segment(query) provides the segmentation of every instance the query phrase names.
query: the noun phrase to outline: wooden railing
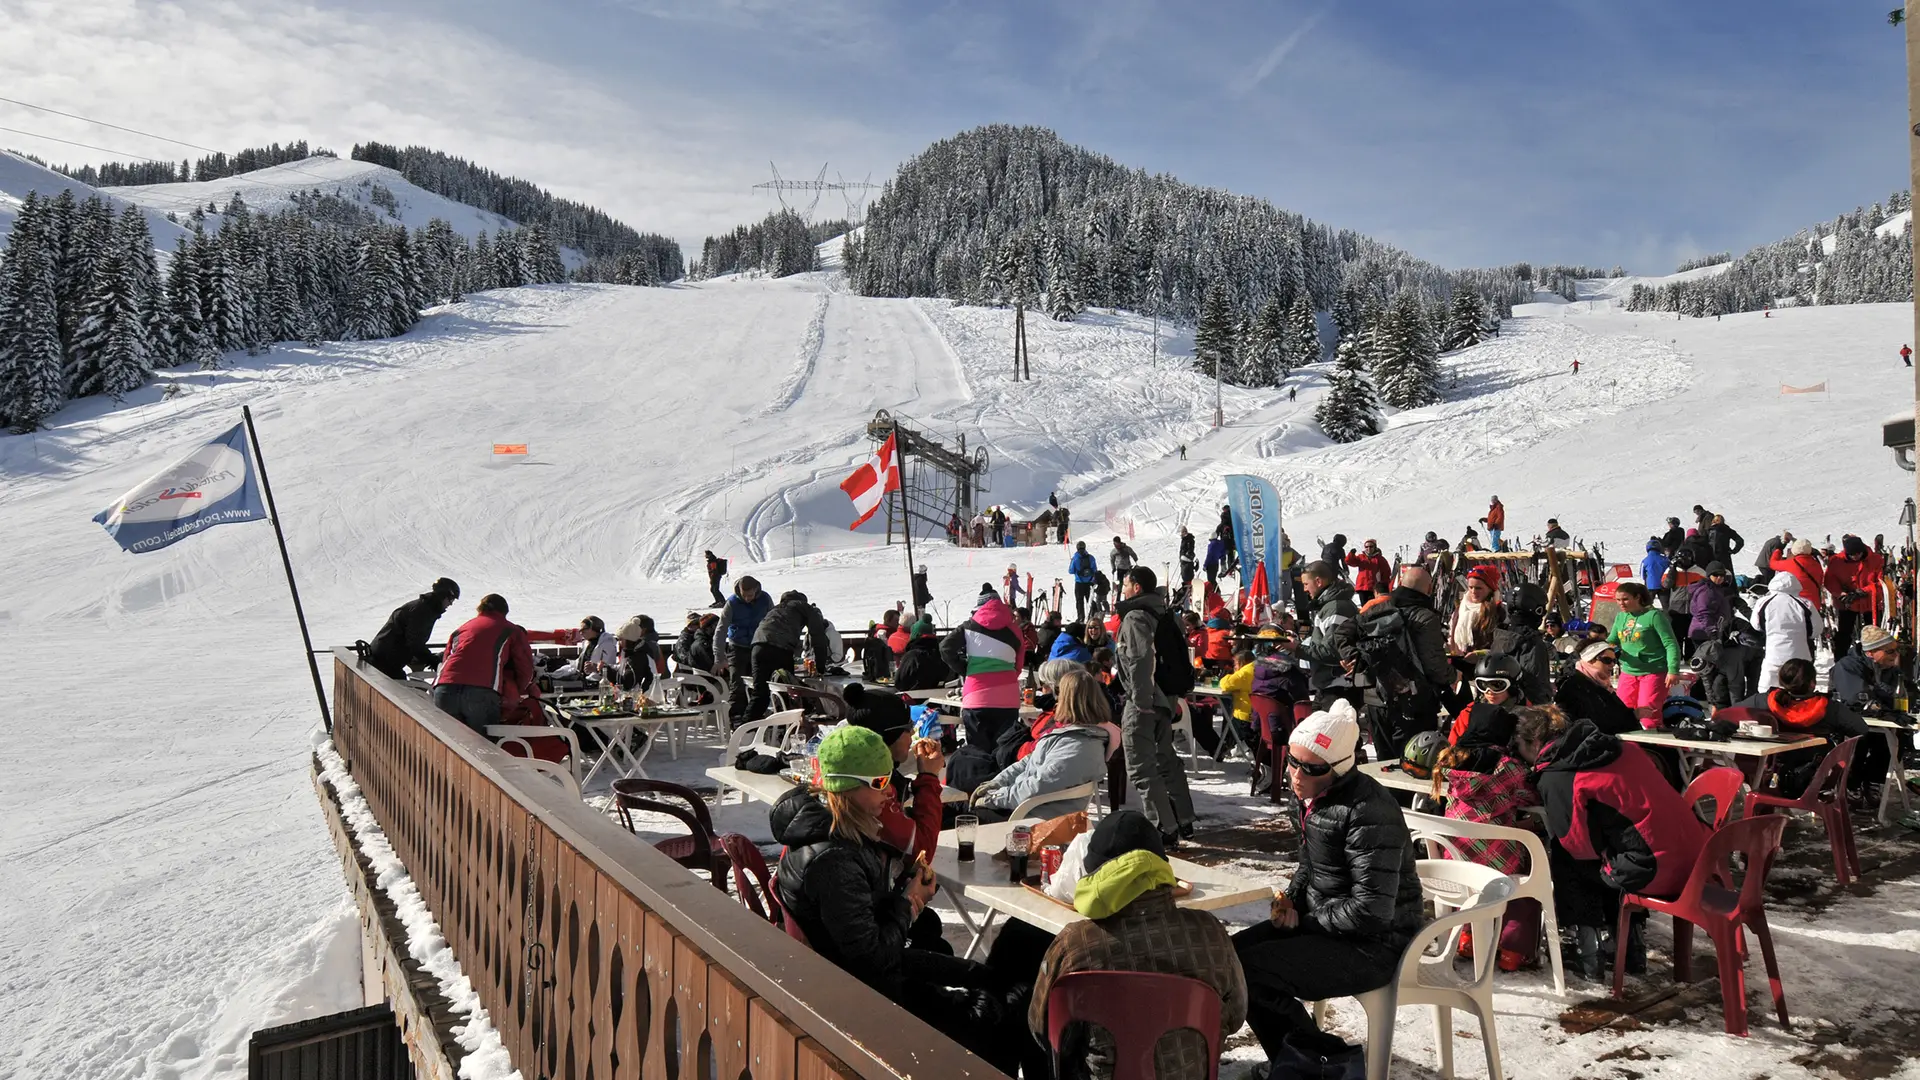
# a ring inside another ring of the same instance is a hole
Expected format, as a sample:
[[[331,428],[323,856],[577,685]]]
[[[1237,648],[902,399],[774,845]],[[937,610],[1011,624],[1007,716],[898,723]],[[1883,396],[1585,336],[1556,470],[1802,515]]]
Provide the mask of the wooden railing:
[[[1003,1075],[598,813],[432,706],[423,694],[358,663],[350,650],[335,650],[334,742],[502,1036],[513,1063],[527,1080],[782,1080],[786,1078],[998,1078]]]

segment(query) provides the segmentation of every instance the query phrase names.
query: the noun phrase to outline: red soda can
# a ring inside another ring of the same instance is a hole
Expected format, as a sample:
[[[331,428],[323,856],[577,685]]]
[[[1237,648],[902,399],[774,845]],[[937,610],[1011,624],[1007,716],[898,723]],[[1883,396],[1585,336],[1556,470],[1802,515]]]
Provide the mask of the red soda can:
[[[1042,848],[1040,854],[1041,876],[1043,886],[1050,883],[1053,877],[1058,871],[1062,862],[1064,850],[1060,845],[1050,845]]]

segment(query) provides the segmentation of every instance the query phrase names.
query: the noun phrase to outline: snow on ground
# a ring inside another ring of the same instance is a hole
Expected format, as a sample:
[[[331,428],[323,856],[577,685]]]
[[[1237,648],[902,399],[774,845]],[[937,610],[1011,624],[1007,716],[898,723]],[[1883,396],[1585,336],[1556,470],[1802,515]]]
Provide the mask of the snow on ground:
[[[1635,285],[1644,285],[1653,288],[1716,276],[1725,272],[1732,264],[1728,262],[1699,267],[1666,275],[1631,275],[1609,278],[1582,279],[1576,283],[1576,297],[1579,302],[1608,303],[1616,307],[1624,306]],[[1567,304],[1564,298],[1549,294],[1539,299],[1556,304]],[[1516,314],[1538,313],[1517,309]]]
[[[855,534],[838,483],[869,447],[863,425],[879,407],[991,453],[990,500],[1031,511],[1057,489],[1091,547],[1128,530],[1150,565],[1171,561],[1175,525],[1216,511],[1219,475],[1244,469],[1276,479],[1297,545],[1337,530],[1399,548],[1433,528],[1452,538],[1499,493],[1522,537],[1551,515],[1635,562],[1640,542],[1664,517],[1705,501],[1754,539],[1784,525],[1799,534],[1894,531],[1909,480],[1879,447],[1879,420],[1910,388],[1893,352],[1909,331],[1905,306],[1825,307],[1681,322],[1573,305],[1509,322],[1501,338],[1443,362],[1455,382],[1446,403],[1393,417],[1386,435],[1349,446],[1326,445],[1310,423],[1320,372],[1297,377],[1298,393],[1225,391],[1226,428],[1211,433],[1212,385],[1189,370],[1188,340],[1136,316],[1090,313],[1074,324],[1028,319],[1033,381],[1011,380],[1010,312],[847,295],[829,274],[651,289],[560,285],[484,293],[432,313],[396,341],[282,348],[215,373],[172,373],[122,406],[82,401],[38,435],[0,439],[0,649],[26,672],[0,698],[11,763],[0,793],[0,888],[0,1076],[236,1077],[252,1028],[354,1005],[352,915],[305,773],[315,714],[273,542],[264,526],[216,529],[152,556],[123,555],[88,518],[117,495],[253,406],[317,642],[369,638],[389,609],[447,573],[473,597],[498,590],[534,628],[650,611],[667,631],[706,599],[699,552],[711,547],[776,590],[803,588],[846,628],[905,595],[905,552],[881,546],[878,522]],[[1622,1076],[1599,1057],[1617,1049],[1644,1076],[1795,1076],[1808,1042],[1761,1023],[1745,1042],[1719,1036],[1710,1014],[1628,1035],[1566,1035],[1540,976],[1502,977],[1501,1038],[1513,1075]],[[1779,919],[1795,1012],[1858,1030],[1883,1028],[1887,1012],[1914,1009],[1909,883]],[[1013,562],[1043,578],[1063,572],[1065,551],[977,552],[919,544],[944,619]],[[1244,799],[1242,765],[1202,775],[1203,829],[1259,828],[1268,810]],[[1430,1063],[1430,1020],[1411,1009],[1398,1022],[1402,1060]],[[716,750],[696,742],[678,763],[656,754],[659,775],[697,777]],[[766,841],[764,810],[729,805],[718,821]],[[492,441],[528,442],[531,461],[494,466]],[[1282,881],[1283,861],[1242,856],[1247,871]],[[1825,381],[1829,395],[1780,397],[1778,385]],[[1483,1069],[1469,1041],[1459,1051],[1464,1075]]]
[[[47,169],[15,154],[0,149],[0,248],[4,247],[21,204],[29,193],[36,192],[44,199],[56,198],[63,190],[72,189],[76,201],[83,201],[96,193],[95,189]],[[186,235],[188,231],[165,218],[165,209],[142,205],[157,250],[168,252],[173,250],[176,240]],[[120,197],[110,189],[100,189],[117,211],[133,200]]]
[[[417,229],[437,218],[447,221],[456,233],[468,239],[518,227],[518,222],[430,192],[407,181],[398,171],[369,162],[325,156],[315,156],[217,180],[104,188],[108,193],[163,214],[172,212],[184,220],[197,209],[205,211],[214,224],[236,193],[255,211],[273,212],[293,206],[293,195],[318,191],[353,202],[380,215],[383,220]],[[582,256],[572,248],[561,249],[570,267],[578,265]],[[393,197],[391,208],[375,193],[383,189]]]

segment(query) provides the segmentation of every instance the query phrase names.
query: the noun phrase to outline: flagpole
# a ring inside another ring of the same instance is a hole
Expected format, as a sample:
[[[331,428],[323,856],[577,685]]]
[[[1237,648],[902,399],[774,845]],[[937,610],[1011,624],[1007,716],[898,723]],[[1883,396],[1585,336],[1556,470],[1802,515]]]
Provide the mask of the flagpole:
[[[306,656],[316,696],[327,732],[332,733],[332,722],[301,601],[299,595],[273,495],[249,407],[243,404],[243,416],[256,467],[283,563],[283,567],[305,647]]]
[[[912,546],[911,513],[907,487],[907,474],[905,458],[905,448],[898,436],[897,424],[892,432],[895,442],[896,467],[900,475],[901,483],[898,493],[903,515],[903,524],[909,573],[909,605],[917,611],[918,606],[913,589],[914,559]]]

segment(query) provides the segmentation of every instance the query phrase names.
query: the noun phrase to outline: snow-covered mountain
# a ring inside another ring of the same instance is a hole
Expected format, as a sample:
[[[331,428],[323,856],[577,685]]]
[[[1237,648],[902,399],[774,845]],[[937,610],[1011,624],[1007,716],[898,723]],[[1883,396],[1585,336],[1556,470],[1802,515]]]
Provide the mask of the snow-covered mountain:
[[[0,150],[0,248],[4,247],[20,205],[29,193],[38,192],[42,198],[55,198],[61,191],[71,189],[77,202],[96,194],[96,190],[12,153]],[[179,237],[186,236],[188,231],[165,217],[166,210],[108,191],[99,191],[117,210],[131,202],[141,205],[157,250],[170,253]]]
[[[436,218],[447,221],[456,233],[468,239],[520,227],[515,221],[418,188],[393,169],[369,162],[328,156],[316,156],[217,180],[105,188],[106,192],[159,212],[176,214],[183,222],[198,209],[217,222],[217,211],[225,208],[236,193],[251,209],[269,212],[292,206],[295,194],[318,191],[362,206],[389,222],[420,229]],[[582,260],[579,253],[567,248],[561,249],[571,268]]]

